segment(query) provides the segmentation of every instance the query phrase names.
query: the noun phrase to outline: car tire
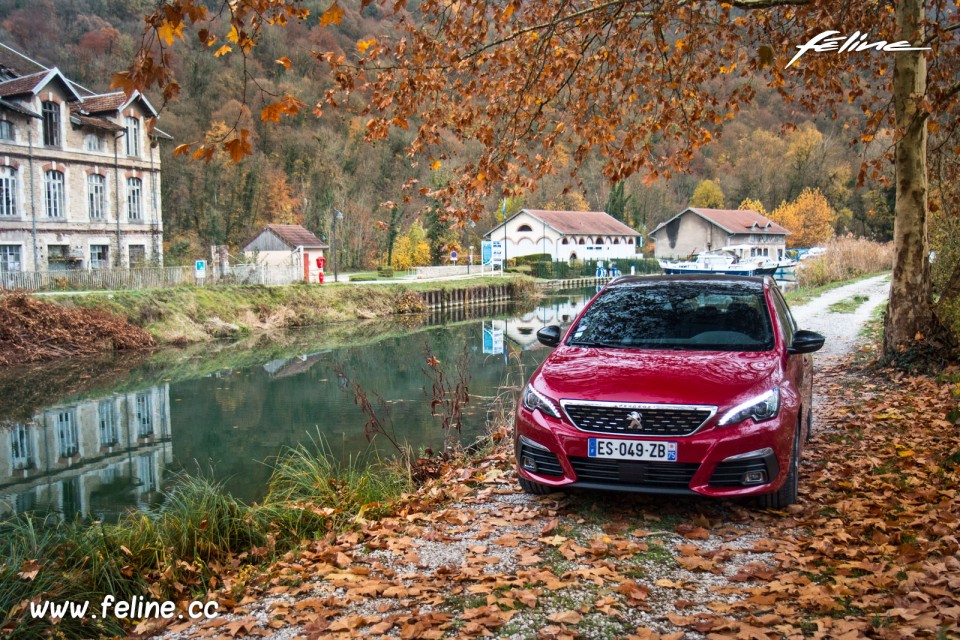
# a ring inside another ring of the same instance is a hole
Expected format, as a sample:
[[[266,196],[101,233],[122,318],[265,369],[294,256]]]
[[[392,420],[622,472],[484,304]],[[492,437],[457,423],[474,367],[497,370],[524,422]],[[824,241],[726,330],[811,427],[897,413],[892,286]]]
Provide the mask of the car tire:
[[[767,509],[782,509],[797,502],[798,498],[799,470],[799,446],[800,430],[798,424],[793,440],[793,446],[790,461],[790,466],[786,480],[778,491],[759,496],[757,500],[760,507]]]
[[[525,493],[535,495],[547,495],[555,490],[553,487],[532,481],[521,476],[517,478],[521,488]]]

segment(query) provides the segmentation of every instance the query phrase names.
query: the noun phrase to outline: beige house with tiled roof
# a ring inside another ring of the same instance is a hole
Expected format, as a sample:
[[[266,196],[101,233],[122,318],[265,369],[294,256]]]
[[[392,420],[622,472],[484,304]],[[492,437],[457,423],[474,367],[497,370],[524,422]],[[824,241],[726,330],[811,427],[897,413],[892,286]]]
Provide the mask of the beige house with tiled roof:
[[[757,256],[766,256],[772,259],[783,259],[786,249],[786,236],[791,232],[754,210],[729,210],[689,207],[683,211],[655,228],[649,235],[655,242],[655,257],[659,259],[682,259],[708,251],[726,250],[742,258]]]
[[[321,269],[317,262],[317,258],[323,258],[328,245],[302,226],[294,224],[268,224],[243,245],[242,249],[247,259],[260,265],[271,267],[290,267],[292,279],[300,280],[301,273],[304,282],[317,282]]]
[[[550,254],[553,261],[588,260],[604,260],[636,257],[638,243],[642,242],[640,233],[604,212],[594,211],[567,211],[522,209],[484,235],[491,240],[504,242],[506,259],[535,254]]]
[[[0,273],[23,271],[51,271],[162,265],[162,223],[160,193],[160,159],[156,141],[170,137],[152,126],[158,112],[140,93],[129,97],[122,92],[96,94],[67,79],[57,68],[48,69],[0,43]]]

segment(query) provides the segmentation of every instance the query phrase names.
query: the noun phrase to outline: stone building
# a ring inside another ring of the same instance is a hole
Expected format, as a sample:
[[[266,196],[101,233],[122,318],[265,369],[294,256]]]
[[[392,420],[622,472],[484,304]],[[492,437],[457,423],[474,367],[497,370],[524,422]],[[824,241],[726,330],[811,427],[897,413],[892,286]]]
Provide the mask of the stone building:
[[[786,236],[791,232],[757,212],[750,210],[726,210],[690,207],[656,227],[649,235],[655,242],[655,257],[659,259],[680,259],[704,252],[726,250],[742,258],[763,256],[778,260],[783,259],[786,248]]]
[[[47,68],[0,43],[0,272],[114,268],[162,265],[162,222],[160,192],[160,160],[157,140],[171,138],[153,125],[158,114],[148,100],[137,92],[129,97],[122,92],[97,94],[73,82],[56,68]]]

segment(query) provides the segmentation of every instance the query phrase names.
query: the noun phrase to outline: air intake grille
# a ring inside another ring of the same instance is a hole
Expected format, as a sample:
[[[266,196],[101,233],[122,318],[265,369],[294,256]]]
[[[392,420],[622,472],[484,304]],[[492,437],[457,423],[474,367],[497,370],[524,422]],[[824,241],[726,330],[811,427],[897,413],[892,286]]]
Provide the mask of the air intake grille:
[[[775,456],[742,460],[725,461],[718,464],[709,481],[709,485],[715,487],[739,487],[744,486],[742,480],[745,474],[752,471],[762,471],[766,473],[769,481],[773,479],[780,473]]]
[[[687,489],[700,464],[694,463],[668,463],[631,461],[577,457],[570,457],[570,461],[577,475],[577,481],[584,482],[639,487]]]
[[[529,446],[525,444],[521,443],[519,454],[521,465],[524,457],[532,458],[536,463],[536,469],[534,473],[545,476],[551,476],[562,477],[563,473],[556,455],[548,451]]]
[[[575,426],[583,431],[629,435],[662,436],[687,436],[698,430],[715,412],[715,408],[706,406],[699,407],[689,406],[597,404],[578,403],[574,401],[561,404]]]

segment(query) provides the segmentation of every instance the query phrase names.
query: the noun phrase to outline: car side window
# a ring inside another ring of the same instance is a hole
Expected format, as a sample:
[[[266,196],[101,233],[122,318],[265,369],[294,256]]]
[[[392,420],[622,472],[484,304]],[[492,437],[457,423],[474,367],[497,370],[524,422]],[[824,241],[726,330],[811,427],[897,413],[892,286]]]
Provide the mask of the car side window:
[[[797,330],[797,326],[788,306],[779,289],[772,289],[775,308],[786,334],[785,339],[788,344],[792,343],[793,337]]]

